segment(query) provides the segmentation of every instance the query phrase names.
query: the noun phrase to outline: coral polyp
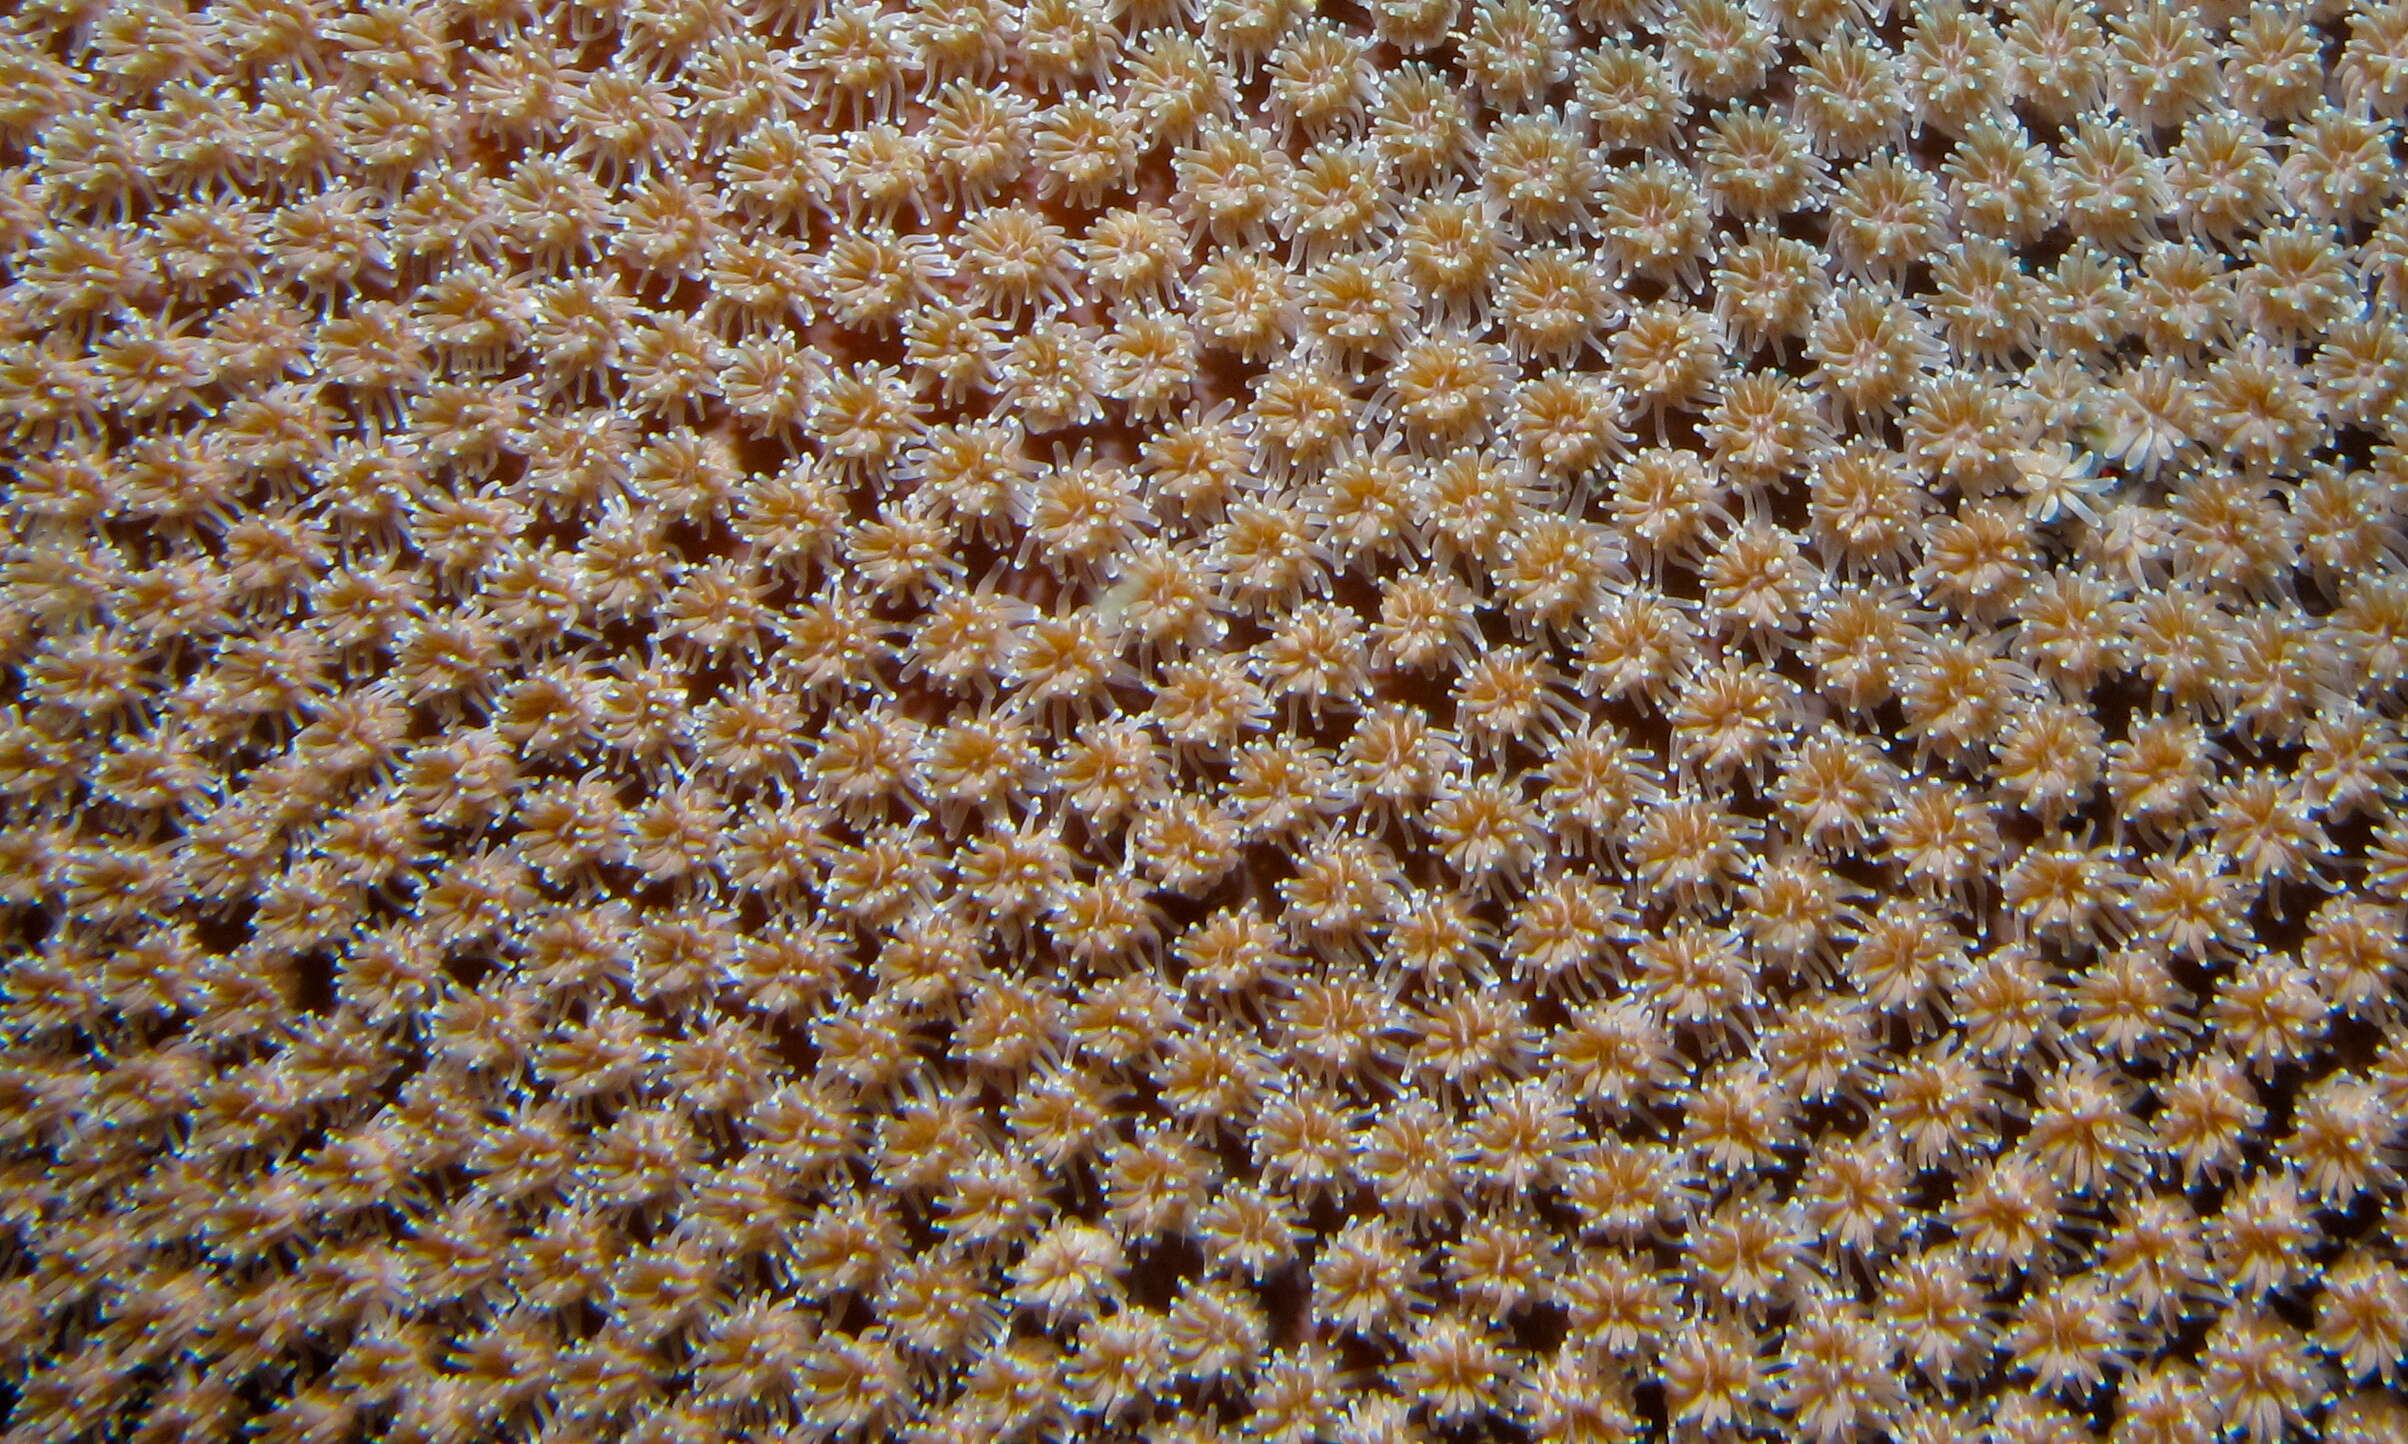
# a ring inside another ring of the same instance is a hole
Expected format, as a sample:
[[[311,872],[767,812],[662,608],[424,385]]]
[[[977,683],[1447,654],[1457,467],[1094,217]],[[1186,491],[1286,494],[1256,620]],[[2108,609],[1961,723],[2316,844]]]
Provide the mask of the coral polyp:
[[[0,19],[0,1426],[13,1441],[722,1439],[1393,1444],[1415,1441],[2408,1439],[2408,820],[2407,5],[2348,0],[18,0]]]

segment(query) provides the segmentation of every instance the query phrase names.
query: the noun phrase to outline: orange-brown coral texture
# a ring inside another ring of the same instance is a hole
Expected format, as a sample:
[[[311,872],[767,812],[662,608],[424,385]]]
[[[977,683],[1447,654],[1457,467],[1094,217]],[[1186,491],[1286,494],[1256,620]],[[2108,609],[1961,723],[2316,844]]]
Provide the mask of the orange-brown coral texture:
[[[2402,1129],[2408,1114],[2408,743],[2406,3],[2137,0],[12,0],[0,47],[0,1399],[7,1439],[1149,1441],[2172,1441],[2408,1438]]]

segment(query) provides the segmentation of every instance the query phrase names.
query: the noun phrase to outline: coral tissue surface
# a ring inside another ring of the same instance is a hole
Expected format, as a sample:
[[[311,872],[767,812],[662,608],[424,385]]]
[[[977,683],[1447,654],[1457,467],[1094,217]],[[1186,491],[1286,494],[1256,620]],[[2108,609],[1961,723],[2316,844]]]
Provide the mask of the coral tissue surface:
[[[0,1425],[6,1444],[537,1440],[1291,1444],[1777,1440],[1979,1444],[2408,1439],[2408,1020],[2408,331],[2408,3],[2309,0],[11,0],[0,22]]]

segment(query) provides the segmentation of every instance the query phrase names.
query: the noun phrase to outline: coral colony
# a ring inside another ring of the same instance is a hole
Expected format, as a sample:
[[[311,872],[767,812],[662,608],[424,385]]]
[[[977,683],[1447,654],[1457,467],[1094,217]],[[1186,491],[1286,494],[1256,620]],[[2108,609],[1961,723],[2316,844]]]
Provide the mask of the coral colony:
[[[0,1438],[59,1441],[787,1440],[1361,1444],[1739,1439],[1957,1444],[2408,1439],[2408,740],[2408,4],[2306,0],[13,0],[0,22]]]

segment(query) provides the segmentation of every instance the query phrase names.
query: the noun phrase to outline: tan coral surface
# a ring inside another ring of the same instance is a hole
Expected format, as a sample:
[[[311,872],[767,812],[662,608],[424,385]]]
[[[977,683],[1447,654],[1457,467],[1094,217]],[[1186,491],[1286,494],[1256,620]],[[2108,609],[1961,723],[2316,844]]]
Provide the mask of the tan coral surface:
[[[1415,1441],[2405,1439],[2408,784],[2408,332],[2408,3],[1783,0],[12,0],[0,37],[0,1409],[19,1440]]]

